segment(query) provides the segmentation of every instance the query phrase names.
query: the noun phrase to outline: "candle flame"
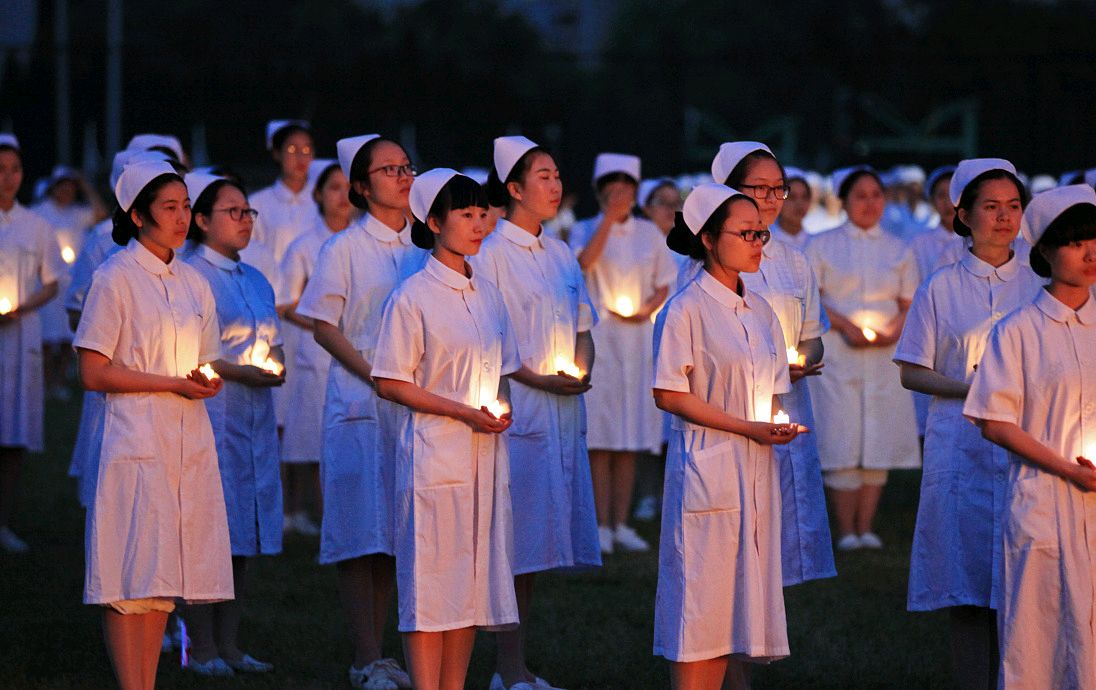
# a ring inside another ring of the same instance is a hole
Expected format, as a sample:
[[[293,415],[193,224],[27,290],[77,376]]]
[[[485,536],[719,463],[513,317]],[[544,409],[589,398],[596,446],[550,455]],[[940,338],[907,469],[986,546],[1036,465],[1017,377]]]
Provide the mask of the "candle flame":
[[[863,337],[870,342],[873,342],[877,339],[878,335],[876,331],[868,327],[864,327],[862,330]]]
[[[219,376],[213,369],[209,363],[206,363],[199,367],[199,371],[210,381],[220,378]]]
[[[0,315],[5,315],[13,311],[13,305],[10,299],[6,297],[2,297],[4,298],[0,298]]]
[[[806,359],[805,355],[801,355],[795,347],[786,348],[788,364],[797,364],[804,367],[806,363]]]
[[[64,246],[61,250],[61,256],[63,260],[66,264],[71,264],[75,261],[76,257],[75,252],[72,247],[68,246]]]
[[[1090,460],[1096,461],[1096,442],[1090,442],[1085,445],[1083,457]]]
[[[626,317],[632,316],[636,313],[636,309],[634,303],[630,297],[622,295],[616,298],[614,306],[614,311],[621,316]]]
[[[281,364],[269,357],[266,358],[266,359],[259,367],[275,375],[279,375],[283,372],[284,368]]]
[[[483,406],[487,408],[489,413],[497,419],[501,419],[503,415],[504,415],[510,411],[507,404],[499,400],[494,400]]]
[[[562,372],[567,375],[580,380],[584,376],[584,372],[575,364],[562,355],[558,355],[555,359],[554,364],[554,370],[558,372]]]
[[[790,416],[781,408],[773,417],[773,423],[778,424],[790,424]]]

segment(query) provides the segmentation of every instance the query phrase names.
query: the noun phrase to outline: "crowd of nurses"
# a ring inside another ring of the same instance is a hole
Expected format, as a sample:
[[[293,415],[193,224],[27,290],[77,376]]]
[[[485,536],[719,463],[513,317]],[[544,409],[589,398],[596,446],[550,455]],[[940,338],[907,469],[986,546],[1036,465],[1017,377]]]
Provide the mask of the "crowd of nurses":
[[[908,583],[909,611],[948,610],[954,678],[960,687],[1096,687],[1095,543],[1096,413],[1090,356],[1096,349],[1096,191],[1082,183],[1033,194],[1013,163],[1000,158],[968,158],[924,176],[857,165],[834,172],[829,187],[841,206],[832,229],[811,231],[818,186],[814,175],[786,165],[761,141],[728,141],[712,152],[711,181],[681,186],[669,177],[645,180],[636,155],[600,153],[590,179],[600,213],[570,225],[564,241],[547,231],[565,198],[553,152],[524,136],[497,137],[479,179],[444,167],[419,173],[406,148],[380,133],[338,139],[334,158],[318,158],[311,123],[289,119],[269,122],[265,142],[280,174],[274,184],[253,194],[224,169],[192,170],[177,138],[140,134],[114,159],[112,215],[77,172],[59,167],[43,184],[44,202],[31,210],[19,204],[24,152],[15,136],[0,133],[0,549],[16,554],[30,548],[10,527],[21,465],[43,447],[43,400],[62,361],[43,346],[71,338],[85,395],[71,469],[87,512],[85,602],[102,607],[105,643],[120,687],[152,688],[169,613],[186,623],[187,669],[205,677],[270,672],[278,664],[242,650],[239,635],[253,558],[280,554],[284,532],[319,537],[319,563],[335,565],[336,593],[347,617],[352,687],[463,688],[477,629],[496,633],[494,690],[552,688],[527,659],[536,576],[595,569],[613,554],[651,548],[629,521],[661,513],[653,652],[669,661],[675,688],[749,687],[754,666],[790,656],[783,588],[837,575],[834,552],[884,548],[875,520],[889,470],[924,466]],[[384,647],[385,629],[394,597],[405,665]],[[640,457],[665,462],[661,492],[654,464],[635,482]]]

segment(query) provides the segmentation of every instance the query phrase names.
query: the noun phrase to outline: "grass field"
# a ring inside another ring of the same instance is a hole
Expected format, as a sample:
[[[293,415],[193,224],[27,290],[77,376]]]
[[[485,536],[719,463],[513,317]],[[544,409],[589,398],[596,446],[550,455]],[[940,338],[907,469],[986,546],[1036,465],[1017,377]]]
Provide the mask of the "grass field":
[[[947,657],[947,619],[942,613],[912,615],[905,611],[908,557],[916,507],[919,472],[895,472],[885,494],[878,530],[888,546],[881,551],[838,554],[838,579],[804,584],[785,591],[792,656],[755,673],[755,688],[950,688]],[[31,553],[18,556],[0,554],[0,689],[109,688],[114,683],[101,641],[98,610],[81,604],[83,577],[83,512],[76,501],[74,482],[66,476],[79,402],[47,406],[47,454],[30,458],[23,476],[23,492],[12,528],[32,545]],[[667,663],[651,655],[656,554],[610,556],[603,570],[588,575],[540,579],[531,635],[530,664],[537,673],[566,688],[668,688]],[[291,537],[282,556],[259,560],[253,571],[254,594],[247,603],[242,638],[244,649],[277,665],[275,674],[222,680],[192,678],[179,669],[177,654],[160,658],[159,688],[345,688],[350,652],[344,619],[336,601],[334,569],[315,564],[316,541]],[[467,687],[486,689],[493,667],[493,639],[481,632],[472,661]],[[402,657],[394,626],[390,626],[387,653]],[[657,524],[640,526],[646,537],[657,541]]]

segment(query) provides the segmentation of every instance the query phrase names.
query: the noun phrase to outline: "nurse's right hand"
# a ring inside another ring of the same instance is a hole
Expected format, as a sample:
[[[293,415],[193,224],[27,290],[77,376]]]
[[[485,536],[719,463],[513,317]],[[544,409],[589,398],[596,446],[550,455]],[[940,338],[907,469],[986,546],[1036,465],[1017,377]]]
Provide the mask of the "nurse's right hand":
[[[573,396],[582,394],[591,389],[591,385],[586,378],[579,379],[560,372],[556,374],[541,375],[540,380],[541,384],[540,388],[545,391],[556,395],[565,396]]]
[[[179,379],[175,393],[192,400],[197,400],[209,398],[215,396],[221,389],[223,385],[223,380],[219,378],[214,379],[207,384],[191,378]]]
[[[1074,469],[1070,478],[1075,483],[1081,488],[1086,491],[1096,491],[1096,468],[1094,468],[1092,462],[1082,457],[1078,457],[1076,461],[1078,463]]]
[[[496,434],[504,432],[513,423],[509,413],[505,414],[502,418],[496,418],[484,408],[476,409],[469,407],[461,420],[472,428],[475,432],[482,433],[492,433]]]
[[[806,427],[796,424],[775,424],[763,422],[749,422],[745,435],[752,440],[762,445],[781,445],[789,443],[796,438],[799,434],[807,431]]]

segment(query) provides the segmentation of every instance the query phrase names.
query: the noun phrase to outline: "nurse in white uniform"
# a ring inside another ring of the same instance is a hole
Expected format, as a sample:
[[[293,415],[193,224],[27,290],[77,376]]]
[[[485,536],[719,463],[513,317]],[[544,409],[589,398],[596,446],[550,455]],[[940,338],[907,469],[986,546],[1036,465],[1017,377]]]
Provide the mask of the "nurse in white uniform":
[[[771,227],[774,239],[782,241],[800,250],[804,250],[811,235],[805,229],[804,220],[811,209],[813,202],[812,190],[804,171],[787,165],[784,169],[786,178],[784,184],[788,187],[787,198],[781,206],[776,222]]]
[[[749,663],[763,663],[788,656],[781,564],[781,512],[779,468],[770,446],[791,442],[804,428],[794,422],[770,423],[781,404],[775,397],[791,390],[781,324],[766,301],[746,287],[740,276],[758,270],[769,235],[753,199],[720,184],[708,183],[696,187],[685,201],[681,219],[669,237],[670,247],[704,263],[696,278],[672,298],[657,320],[653,394],[658,406],[674,415],[673,430],[668,450],[656,604],[654,653],[671,661],[672,687],[681,690],[711,690],[749,687]]]
[[[818,434],[818,445],[826,488],[830,489],[839,535],[838,550],[883,547],[873,524],[889,469],[918,467],[920,455],[912,395],[902,388],[891,359],[918,281],[917,268],[912,254],[904,240],[883,231],[879,225],[884,205],[883,187],[875,170],[862,166],[834,172],[834,185],[849,217],[848,223],[812,237],[806,251],[818,280],[822,301],[833,328],[823,336],[827,364],[824,376],[809,378]]]
[[[158,160],[127,165],[116,186],[115,241],[126,246],[97,270],[74,341],[78,354],[81,380],[86,389],[105,392],[107,408],[96,493],[87,516],[85,603],[104,606],[103,632],[120,687],[152,689],[166,621],[178,598],[190,603],[213,603],[234,597],[229,531],[213,433],[203,400],[218,394],[224,382],[218,377],[211,380],[198,368],[221,357],[215,301],[205,278],[175,255],[185,240],[191,217],[187,188],[171,166]]]
[[[818,285],[809,262],[802,252],[783,242],[769,242],[764,245],[760,270],[743,274],[742,281],[750,291],[763,297],[776,314],[783,331],[792,389],[781,398],[785,411],[800,424],[813,428],[814,418],[807,378],[822,374],[823,347],[821,337],[829,327],[822,313]],[[785,587],[836,575],[817,444],[814,435],[803,435],[791,443],[777,447],[774,452],[780,469],[782,510],[782,566]],[[723,143],[712,163],[713,177],[728,186],[753,197],[760,211],[762,224],[777,236],[773,226],[790,191],[785,172],[768,147],[759,142],[744,141]]]
[[[22,154],[18,140],[12,135],[0,132],[0,404],[0,549],[15,553],[27,551],[28,545],[10,529],[10,521],[16,497],[19,474],[27,452],[41,452],[43,448],[44,397],[41,324],[38,310],[56,296],[60,277],[64,269],[52,229],[44,219],[19,204],[16,197],[23,178]]]
[[[336,564],[339,593],[350,622],[355,657],[348,673],[352,686],[389,689],[410,686],[410,680],[394,659],[382,657],[383,634],[395,583],[393,520],[396,442],[402,407],[377,397],[370,379],[383,304],[398,282],[410,254],[423,254],[412,246],[407,218],[409,193],[415,170],[403,148],[393,141],[372,133],[337,141],[339,165],[348,182],[350,203],[366,212],[359,221],[325,242],[295,312],[314,321],[314,338],[333,358],[327,381],[320,469],[324,504],[319,562]]]
[[[924,445],[924,469],[910,568],[908,609],[915,612],[948,608],[951,620],[953,674],[961,688],[983,688],[996,686],[997,656],[996,613],[999,583],[1001,525],[1008,464],[1007,452],[985,440],[962,415],[962,407],[992,327],[1006,314],[1033,301],[1044,282],[1009,248],[1020,228],[1026,193],[1011,163],[1000,159],[962,160],[948,185],[956,233],[971,237],[972,245],[959,262],[937,270],[917,291],[893,359],[900,365],[903,386],[932,397]]]
[[[313,226],[290,244],[282,261],[277,296],[279,316],[286,322],[292,322],[308,334],[299,340],[295,362],[290,363],[293,374],[286,387],[287,394],[293,402],[286,411],[281,453],[283,468],[286,524],[292,524],[297,531],[320,533],[306,510],[306,496],[313,495],[317,512],[322,510],[322,493],[319,477],[323,424],[323,405],[332,356],[314,340],[314,320],[298,315],[295,308],[313,271],[322,246],[326,241],[349,226],[353,209],[348,197],[349,185],[337,161],[332,159],[317,159],[309,167],[309,187],[318,206],[319,216]]]
[[[659,453],[662,441],[662,420],[645,386],[644,373],[649,371],[652,354],[652,316],[665,301],[678,272],[661,233],[652,222],[632,216],[640,174],[640,159],[634,156],[602,153],[595,160],[594,181],[602,211],[598,216],[575,223],[568,240],[586,277],[587,287],[600,320],[592,332],[598,355],[591,373],[595,385],[587,397],[588,440],[602,552],[609,553],[618,547],[626,551],[646,551],[650,546],[626,523],[630,513],[637,453]]]
[[[589,372],[595,355],[590,329],[596,320],[577,261],[565,243],[544,234],[541,223],[556,214],[562,191],[559,173],[551,154],[523,136],[498,137],[494,143],[494,170],[487,189],[492,204],[506,207],[505,215],[470,262],[477,278],[492,283],[503,296],[524,364],[512,377],[511,392],[516,423],[509,431],[510,489],[513,499],[515,588],[522,627],[497,634],[498,662],[491,689],[500,690],[524,683],[550,687],[527,669],[524,644],[528,629],[535,574],[542,571],[594,567],[601,565],[595,508],[585,438],[585,408],[582,394],[589,389]]]
[[[396,543],[400,625],[414,687],[421,690],[459,690],[463,687],[477,627],[496,631],[519,623],[513,580],[513,534],[506,431],[511,424],[508,376],[521,368],[516,338],[502,296],[494,285],[475,276],[465,257],[477,254],[486,232],[487,199],[479,183],[452,170],[439,167],[415,179],[411,196],[416,245],[434,248],[423,269],[402,282],[386,305],[378,339],[373,374],[379,396],[407,406],[396,454]]]
[[[234,600],[206,606],[187,606],[183,613],[192,644],[187,667],[201,675],[230,675],[234,672],[270,672],[274,667],[240,651],[238,635],[249,561],[254,556],[279,554],[282,546],[282,517],[278,443],[271,390],[285,382],[278,317],[275,310],[273,289],[257,269],[239,260],[239,253],[249,242],[255,214],[242,188],[226,179],[201,173],[188,173],[185,179],[193,201],[190,237],[198,246],[186,260],[208,281],[215,299],[221,335],[222,356],[211,365],[225,381],[223,393],[205,402],[215,436],[228,518],[233,560]]]
[[[1036,196],[1025,210],[1022,229],[1032,246],[1032,269],[1051,280],[1030,304],[1011,313],[993,328],[962,412],[979,425],[985,438],[1009,450],[1001,532],[1002,545],[997,619],[1001,659],[998,688],[1096,688],[1096,593],[1096,403],[1096,366],[1096,303],[1091,292],[1096,280],[1096,192],[1085,184],[1053,189]]]

